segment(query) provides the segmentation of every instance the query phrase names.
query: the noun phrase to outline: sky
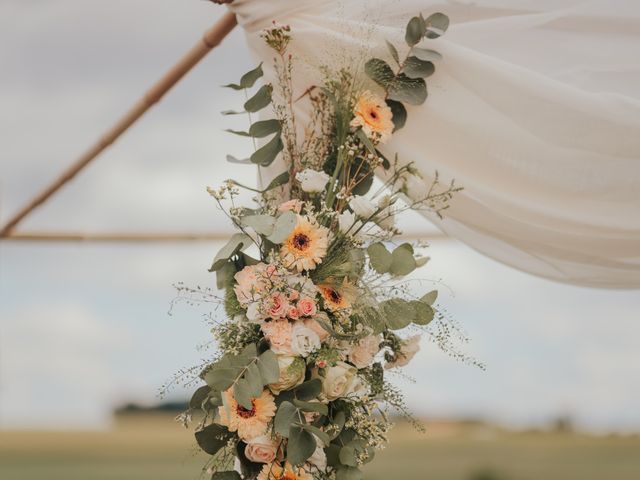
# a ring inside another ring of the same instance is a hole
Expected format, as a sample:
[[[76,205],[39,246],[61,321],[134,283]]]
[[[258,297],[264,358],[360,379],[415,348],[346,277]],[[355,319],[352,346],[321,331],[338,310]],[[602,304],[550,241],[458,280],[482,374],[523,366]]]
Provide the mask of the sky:
[[[214,242],[145,244],[30,243],[4,242],[0,244],[0,428],[108,428],[113,407],[129,401],[154,404],[159,387],[179,368],[196,364],[204,354],[195,347],[210,340],[201,310],[181,304],[168,316],[174,282],[208,286],[215,281],[206,270],[220,245]],[[580,427],[598,432],[640,430],[640,293],[598,290],[562,285],[521,273],[483,257],[454,240],[434,240],[429,252],[432,260],[419,277],[444,289],[440,303],[465,330],[471,341],[460,348],[487,365],[486,371],[457,362],[428,342],[406,372],[417,381],[396,380],[406,390],[409,405],[423,417],[474,416],[517,427],[542,426],[561,415],[571,415]],[[51,180],[123,113],[225,10],[200,0],[1,0],[0,13],[0,220],[5,220]],[[58,231],[231,232],[204,189],[230,177],[250,178],[256,174],[250,167],[230,166],[223,161],[226,152],[240,157],[250,151],[247,142],[222,132],[223,128],[247,126],[219,116],[220,111],[239,107],[244,99],[219,85],[233,81],[253,66],[240,31],[235,32],[114,146],[22,224],[21,229]],[[408,219],[409,231],[430,234],[434,227]],[[177,389],[171,398],[183,398],[188,393]]]

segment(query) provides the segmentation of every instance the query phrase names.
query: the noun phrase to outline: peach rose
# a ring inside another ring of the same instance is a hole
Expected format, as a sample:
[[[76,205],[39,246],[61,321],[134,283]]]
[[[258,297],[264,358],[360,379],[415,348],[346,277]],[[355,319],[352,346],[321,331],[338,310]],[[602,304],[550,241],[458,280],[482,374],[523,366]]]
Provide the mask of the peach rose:
[[[268,302],[268,306],[267,311],[268,316],[272,318],[280,318],[285,316],[289,308],[289,304],[287,299],[281,292],[275,292],[271,297]]]
[[[288,320],[284,319],[274,320],[262,324],[261,329],[265,336],[265,337],[269,342],[272,350],[277,354],[291,354],[292,331],[292,327]]]
[[[386,364],[385,367],[387,369],[402,367],[406,366],[420,350],[420,344],[421,336],[417,335],[404,340],[400,352],[396,353],[396,357],[393,361]]]
[[[379,347],[381,340],[379,335],[372,335],[359,340],[351,349],[347,354],[348,360],[352,363],[359,369],[361,369],[369,366],[380,349]]]
[[[315,315],[317,311],[316,304],[315,300],[308,298],[303,298],[298,301],[297,306],[299,311],[302,316],[311,316]]]
[[[300,317],[300,313],[297,307],[291,306],[290,306],[287,312],[287,316],[289,319],[296,320]]]
[[[297,199],[293,199],[285,202],[279,205],[278,210],[280,212],[295,211],[293,212],[300,213],[301,210],[303,206],[303,202],[302,201]]]

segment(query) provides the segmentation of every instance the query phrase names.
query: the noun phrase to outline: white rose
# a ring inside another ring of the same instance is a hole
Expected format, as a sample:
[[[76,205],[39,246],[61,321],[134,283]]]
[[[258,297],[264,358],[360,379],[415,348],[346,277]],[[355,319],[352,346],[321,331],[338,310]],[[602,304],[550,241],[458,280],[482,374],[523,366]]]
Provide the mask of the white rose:
[[[406,366],[420,350],[420,344],[421,336],[417,335],[407,339],[402,342],[402,346],[400,352],[396,353],[396,357],[394,361],[387,363],[385,366],[386,369],[389,369]]]
[[[313,454],[308,458],[307,462],[312,465],[313,465],[321,471],[325,471],[327,467],[327,459],[322,442],[316,438],[316,448]]]
[[[352,235],[362,224],[357,218],[355,214],[352,212],[345,210],[338,218],[340,231],[345,234],[351,230]]]
[[[330,178],[330,176],[324,172],[310,169],[306,169],[296,174],[296,179],[301,185],[302,190],[309,193],[318,193],[323,191]]]
[[[321,342],[319,335],[315,331],[308,327],[302,322],[296,322],[293,328],[292,332],[291,351],[295,354],[306,357],[311,353],[320,348]]]
[[[305,362],[302,358],[288,355],[277,355],[280,374],[278,382],[268,385],[269,388],[274,395],[279,395],[282,391],[289,390],[298,385],[304,382],[306,366]]]
[[[352,382],[357,375],[357,369],[349,364],[339,361],[335,366],[327,368],[325,374],[322,387],[322,393],[326,400],[331,401],[347,396],[352,386]]]
[[[276,460],[278,448],[278,443],[273,439],[268,436],[264,435],[249,440],[245,448],[245,455],[250,462],[259,463],[270,463]]]
[[[349,205],[350,207],[356,215],[366,220],[373,216],[377,212],[377,207],[370,201],[366,198],[362,196],[355,196],[350,200]]]
[[[391,197],[387,196],[383,196],[378,203],[378,207],[382,209],[375,222],[383,229],[388,230],[395,226],[395,215],[393,214],[393,210]]]
[[[380,350],[379,346],[381,342],[381,339],[379,335],[372,335],[359,340],[354,346],[353,344],[347,354],[348,360],[352,363],[359,369],[367,367],[371,364],[375,356]]]
[[[427,197],[428,193],[428,187],[421,176],[417,174],[409,174],[404,180],[404,189],[406,194],[411,200],[415,202],[423,200]]]

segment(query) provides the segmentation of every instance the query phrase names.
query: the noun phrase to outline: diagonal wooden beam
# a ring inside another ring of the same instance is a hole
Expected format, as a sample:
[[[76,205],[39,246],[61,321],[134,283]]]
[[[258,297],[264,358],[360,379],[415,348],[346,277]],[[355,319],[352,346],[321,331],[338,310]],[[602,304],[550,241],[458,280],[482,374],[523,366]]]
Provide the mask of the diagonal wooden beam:
[[[18,224],[26,218],[31,212],[44,203],[61,188],[71,180],[93,160],[117,139],[157,102],[197,64],[232,31],[237,24],[236,16],[229,11],[206,32],[198,42],[107,132],[52,183],[32,199],[5,224],[0,231],[0,238],[11,236]]]

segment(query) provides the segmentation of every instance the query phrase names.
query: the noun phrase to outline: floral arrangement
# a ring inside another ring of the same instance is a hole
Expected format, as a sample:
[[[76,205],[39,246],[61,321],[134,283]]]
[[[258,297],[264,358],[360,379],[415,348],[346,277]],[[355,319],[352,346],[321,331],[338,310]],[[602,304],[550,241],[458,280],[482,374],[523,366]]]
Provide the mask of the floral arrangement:
[[[393,66],[378,57],[364,63],[364,71],[326,70],[324,84],[312,86],[299,97],[293,90],[294,59],[287,52],[292,35],[289,27],[275,25],[262,36],[275,53],[276,85],[264,85],[245,102],[243,113],[255,113],[272,105],[275,118],[253,122],[248,130],[231,132],[254,139],[271,137],[246,160],[229,157],[230,162],[269,166],[280,154],[288,168],[260,191],[229,180],[221,188],[208,190],[238,231],[217,254],[212,265],[222,297],[210,290],[178,288],[191,299],[207,297],[225,308],[225,320],[211,317],[218,353],[197,370],[202,384],[191,398],[190,410],[179,417],[186,423],[196,411],[203,415],[194,433],[199,447],[211,456],[205,471],[215,479],[301,480],[324,479],[351,480],[363,478],[361,467],[385,446],[390,425],[389,407],[411,418],[399,390],[387,380],[388,373],[407,365],[420,348],[420,333],[440,321],[440,330],[429,334],[443,345],[450,332],[442,321],[445,317],[435,306],[436,289],[418,297],[401,280],[430,259],[420,254],[423,244],[397,243],[396,217],[406,210],[429,209],[440,216],[459,187],[440,184],[437,174],[428,183],[413,166],[384,156],[379,150],[407,120],[406,104],[420,105],[427,97],[425,78],[432,74],[439,53],[419,46],[425,39],[437,39],[448,28],[447,16],[437,13],[425,19],[422,15],[412,18],[406,29],[406,55],[401,57],[397,48],[387,41]],[[298,101],[311,101],[312,119],[300,129],[291,105]],[[260,65],[227,87],[237,90],[251,89],[263,73]],[[235,202],[243,187],[256,193],[252,207],[237,206]],[[385,179],[373,192],[375,170]]]

